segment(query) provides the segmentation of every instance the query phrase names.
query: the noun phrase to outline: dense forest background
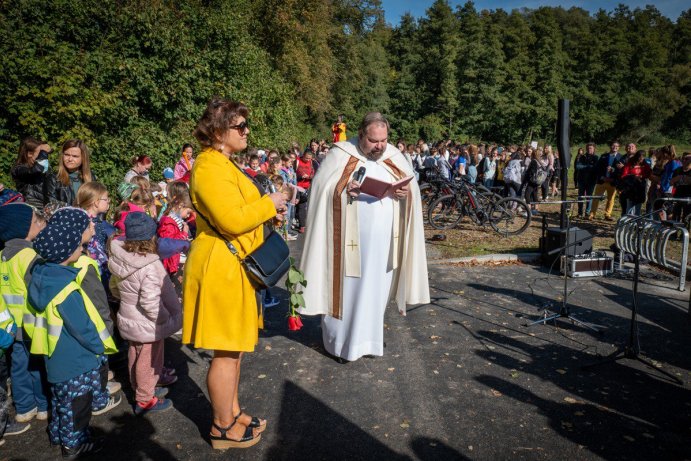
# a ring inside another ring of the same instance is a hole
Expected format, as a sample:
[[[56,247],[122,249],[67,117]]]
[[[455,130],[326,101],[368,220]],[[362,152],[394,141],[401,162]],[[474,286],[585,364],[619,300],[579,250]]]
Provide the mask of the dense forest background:
[[[45,139],[57,149],[63,140],[73,137],[85,138],[93,153],[92,165],[101,178],[121,178],[131,155],[147,153],[161,169],[176,159],[182,143],[192,141],[191,132],[209,97],[216,94],[242,100],[251,107],[251,141],[254,146],[286,148],[290,141],[330,137],[329,127],[339,112],[345,114],[351,136],[361,115],[370,110],[382,110],[392,120],[393,138],[479,140],[514,143],[554,139],[557,98],[572,99],[572,140],[604,142],[613,137],[650,143],[691,141],[689,97],[691,86],[691,10],[685,11],[675,23],[650,6],[632,11],[623,5],[611,12],[545,7],[534,10],[478,11],[471,1],[453,10],[445,0],[437,0],[420,20],[405,15],[397,25],[386,24],[379,0],[7,0],[0,2],[0,100],[0,183],[14,162],[20,138],[30,135]]]

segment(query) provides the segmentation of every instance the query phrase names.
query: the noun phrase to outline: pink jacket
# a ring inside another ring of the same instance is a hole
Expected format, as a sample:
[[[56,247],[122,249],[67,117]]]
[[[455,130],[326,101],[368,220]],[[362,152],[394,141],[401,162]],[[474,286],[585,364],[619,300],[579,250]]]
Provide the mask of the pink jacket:
[[[111,244],[111,254],[108,266],[113,276],[117,278],[117,286],[120,297],[120,308],[117,315],[117,325],[122,337],[128,340],[146,343],[157,341],[173,334],[182,327],[182,310],[177,293],[157,254],[140,255],[131,253],[124,250],[122,241],[113,240]]]
[[[191,170],[194,163],[194,158],[189,158],[189,168],[187,168],[187,164],[182,156],[177,163],[174,168],[174,180],[178,181],[182,180],[189,183],[189,176],[186,177]]]

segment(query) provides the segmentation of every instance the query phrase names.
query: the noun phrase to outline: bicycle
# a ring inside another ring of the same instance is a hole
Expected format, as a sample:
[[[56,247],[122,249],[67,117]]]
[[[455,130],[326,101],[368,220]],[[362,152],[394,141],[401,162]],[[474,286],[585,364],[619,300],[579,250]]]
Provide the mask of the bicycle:
[[[479,193],[477,187],[465,181],[459,181],[456,186],[453,193],[440,196],[431,203],[427,211],[429,224],[436,229],[442,230],[456,227],[463,217],[467,216],[476,224],[482,226],[489,224],[495,232],[503,236],[517,235],[523,232],[529,227],[531,220],[530,208],[526,202],[514,197],[503,198],[491,192],[487,193]]]

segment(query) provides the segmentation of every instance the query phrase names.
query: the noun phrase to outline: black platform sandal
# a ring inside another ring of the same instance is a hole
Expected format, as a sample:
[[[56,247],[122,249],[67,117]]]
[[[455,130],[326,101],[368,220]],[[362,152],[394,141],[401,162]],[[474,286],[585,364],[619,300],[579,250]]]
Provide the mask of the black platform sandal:
[[[253,435],[253,430],[251,427],[247,427],[243,436],[240,440],[235,440],[231,439],[227,436],[227,432],[237,423],[236,419],[232,424],[227,427],[223,428],[214,423],[211,424],[221,433],[218,437],[210,433],[210,438],[211,444],[214,449],[243,448],[248,448],[259,442],[261,438],[261,434]]]
[[[249,425],[247,426],[250,428],[255,428],[260,429],[256,432],[259,434],[265,430],[267,424],[265,420],[263,425],[259,418],[255,416],[253,416]],[[240,416],[244,413],[241,409],[240,413],[234,417],[236,422]]]

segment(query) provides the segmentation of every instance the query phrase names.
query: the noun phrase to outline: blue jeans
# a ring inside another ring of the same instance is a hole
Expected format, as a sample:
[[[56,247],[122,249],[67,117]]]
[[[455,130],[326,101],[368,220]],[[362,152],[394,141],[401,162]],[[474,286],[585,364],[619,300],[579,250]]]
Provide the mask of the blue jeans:
[[[626,202],[625,214],[640,216],[641,214],[642,203],[635,203],[632,201],[627,199]]]
[[[42,357],[37,355],[31,356],[29,353],[30,343],[23,341],[15,341],[12,347],[10,376],[11,376],[12,397],[15,403],[16,412],[19,414],[26,413],[36,408],[40,411],[47,411],[48,407],[47,386],[45,367],[44,361]]]
[[[584,181],[580,181],[578,187],[578,196],[592,196],[595,188],[595,184],[589,184]],[[592,199],[586,202],[586,206],[585,213],[587,215],[591,212],[592,206]],[[581,215],[583,214],[583,203],[578,203],[578,214]]]

